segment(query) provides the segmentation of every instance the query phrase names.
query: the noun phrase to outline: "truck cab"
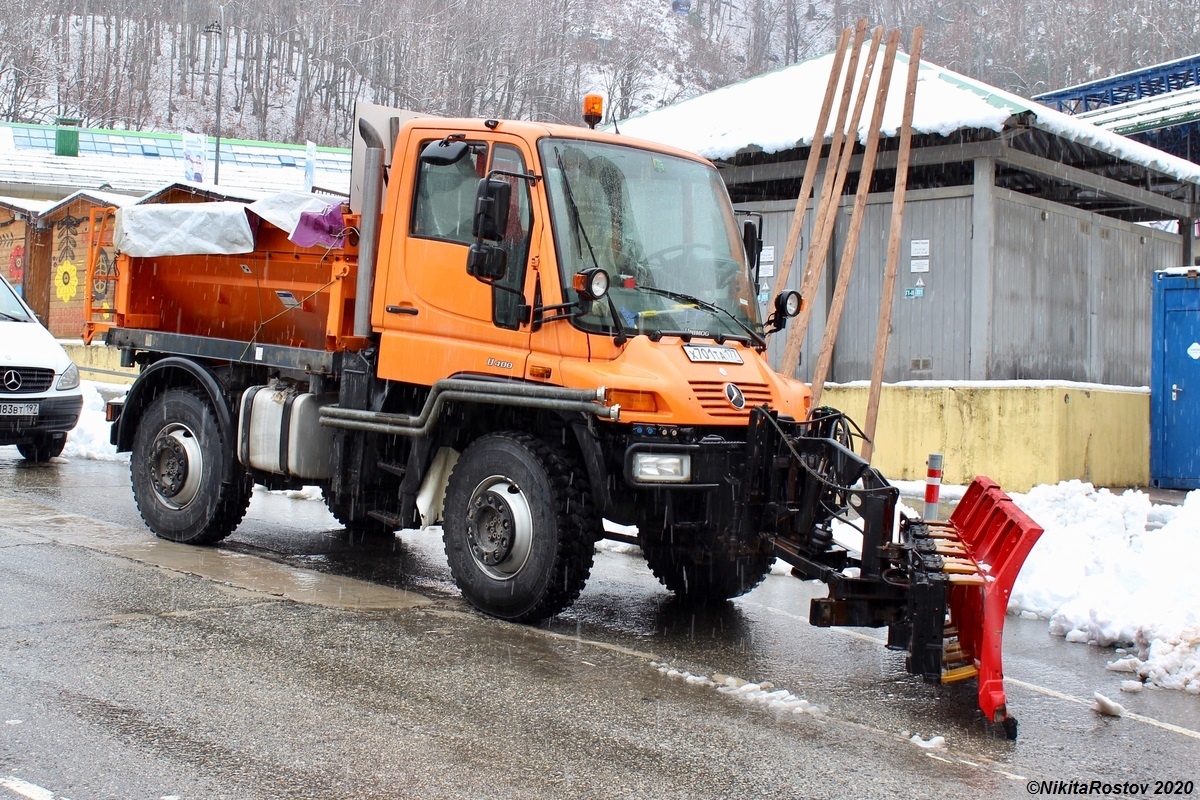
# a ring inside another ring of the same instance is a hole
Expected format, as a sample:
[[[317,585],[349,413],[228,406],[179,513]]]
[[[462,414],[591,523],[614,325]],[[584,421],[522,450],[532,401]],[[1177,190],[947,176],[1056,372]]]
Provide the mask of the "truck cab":
[[[396,141],[392,164],[408,164],[387,187],[371,322],[380,335],[380,378],[428,384],[453,373],[469,373],[579,388],[607,385],[622,402],[622,419],[650,424],[713,424],[746,417],[754,401],[768,402],[790,414],[806,414],[807,387],[774,374],[762,357],[765,333],[746,250],[723,184],[711,164],[691,154],[578,128],[514,122],[430,119],[407,124]],[[497,242],[477,242],[472,232],[478,184],[489,175],[508,185],[505,225]],[[467,274],[472,247],[493,249],[505,266],[497,277]],[[603,269],[608,287],[600,298],[575,283]],[[735,407],[725,396],[725,384],[745,384],[746,405]],[[447,149],[459,147],[456,160],[422,158],[424,153]]]

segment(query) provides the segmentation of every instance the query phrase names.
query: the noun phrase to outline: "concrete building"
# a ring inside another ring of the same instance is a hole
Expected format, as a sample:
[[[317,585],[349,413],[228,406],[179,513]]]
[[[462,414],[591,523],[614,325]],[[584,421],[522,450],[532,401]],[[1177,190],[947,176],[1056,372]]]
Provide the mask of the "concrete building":
[[[890,343],[884,380],[1063,380],[1143,387],[1149,380],[1151,272],[1193,262],[1192,226],[1200,184],[1200,166],[923,61],[915,100],[913,147]],[[818,176],[825,175],[825,150],[811,145],[833,61],[831,53],[619,123],[622,134],[660,141],[704,154],[717,163],[739,211],[762,214],[766,254],[762,283],[770,295],[781,289],[772,279],[783,251],[807,159],[822,158]],[[869,378],[872,363],[908,58],[900,53],[892,77],[877,164],[829,380],[843,382]],[[813,302],[816,307],[796,375],[808,380],[820,343],[857,186],[871,104],[867,104],[822,281]],[[810,202],[788,288],[798,288],[812,236],[816,199]],[[771,351],[781,369],[782,336]]]

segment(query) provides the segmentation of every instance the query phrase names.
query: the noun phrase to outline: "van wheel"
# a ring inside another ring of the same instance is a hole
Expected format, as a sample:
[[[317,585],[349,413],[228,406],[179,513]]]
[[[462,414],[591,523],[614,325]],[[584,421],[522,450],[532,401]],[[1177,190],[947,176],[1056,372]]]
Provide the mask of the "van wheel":
[[[44,463],[61,454],[65,446],[67,434],[61,433],[42,435],[30,442],[22,443],[17,445],[18,451],[25,460],[34,463]]]
[[[132,448],[131,477],[134,496],[141,516],[151,530],[161,538],[189,544],[212,544],[228,536],[239,524],[249,504],[253,483],[249,475],[240,470],[231,484],[222,483],[224,446],[215,412],[206,396],[198,390],[170,389],[152,401],[139,421]]]
[[[558,613],[575,601],[589,576],[601,522],[593,511],[589,489],[581,469],[537,438],[517,431],[482,436],[463,452],[449,477],[444,507],[443,539],[451,571],[466,600],[482,612],[511,621],[536,622]]]

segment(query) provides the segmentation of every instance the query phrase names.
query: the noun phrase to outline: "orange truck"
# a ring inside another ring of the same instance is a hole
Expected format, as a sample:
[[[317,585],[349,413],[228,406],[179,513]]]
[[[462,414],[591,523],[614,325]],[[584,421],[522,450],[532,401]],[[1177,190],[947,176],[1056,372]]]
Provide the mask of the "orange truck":
[[[597,540],[614,537],[603,521],[631,527],[651,570],[671,592],[697,602],[724,601],[752,590],[780,557],[800,576],[828,583],[830,596],[812,602],[813,625],[888,626],[890,646],[908,651],[908,670],[933,683],[977,677],[984,716],[1016,736],[1003,696],[1000,643],[1008,592],[1039,531],[993,483],[978,481],[948,523],[899,516],[897,490],[853,451],[854,425],[832,408],[811,408],[809,387],[771,369],[766,340],[799,311],[800,296],[781,291],[764,318],[756,296],[759,237],[752,219],[740,224],[715,166],[694,154],[587,128],[516,121],[395,117],[378,126],[360,119],[352,202],[308,194],[241,203],[147,204],[96,215],[91,250],[117,249],[115,269],[88,268],[88,317],[86,337],[100,336],[140,373],[124,400],[109,406],[113,444],[130,453],[133,495],[147,526],[159,537],[192,544],[214,544],[238,527],[255,483],[275,488],[319,485],[329,510],[348,530],[384,533],[440,525],[451,571],[465,599],[482,612],[512,621],[537,622],[568,608],[588,579]],[[840,518],[858,539],[847,545],[834,526]]]

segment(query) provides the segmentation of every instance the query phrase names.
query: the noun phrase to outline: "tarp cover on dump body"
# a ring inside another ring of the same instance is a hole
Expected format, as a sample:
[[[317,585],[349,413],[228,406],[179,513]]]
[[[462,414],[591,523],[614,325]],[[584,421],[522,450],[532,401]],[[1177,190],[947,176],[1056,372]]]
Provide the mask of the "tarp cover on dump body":
[[[118,250],[132,257],[151,257],[193,255],[228,255],[249,253],[255,249],[254,235],[247,215],[248,211],[287,232],[292,240],[305,247],[320,243],[327,247],[341,246],[341,198],[295,193],[278,193],[248,204],[232,201],[136,205],[117,209],[113,242]],[[337,217],[326,221],[327,216]]]
[[[218,202],[136,205],[118,209],[115,218],[114,245],[121,252],[134,257],[194,255],[243,254],[254,250],[254,238],[246,213],[247,205],[235,202],[222,201]]]

